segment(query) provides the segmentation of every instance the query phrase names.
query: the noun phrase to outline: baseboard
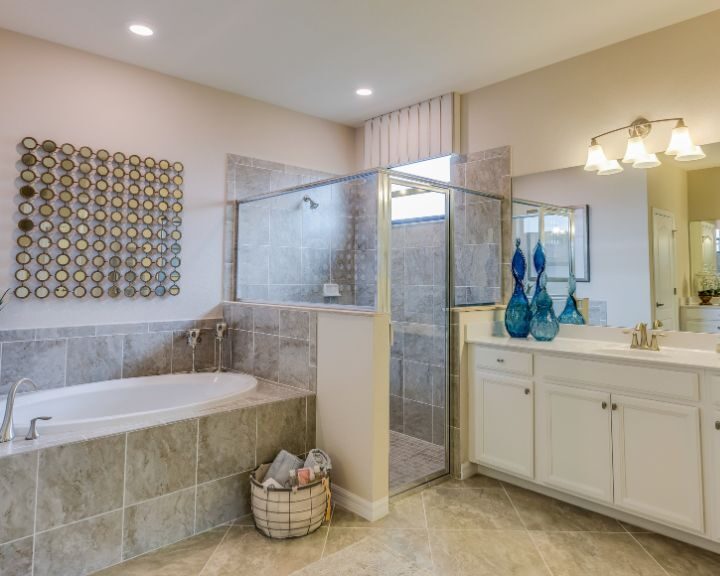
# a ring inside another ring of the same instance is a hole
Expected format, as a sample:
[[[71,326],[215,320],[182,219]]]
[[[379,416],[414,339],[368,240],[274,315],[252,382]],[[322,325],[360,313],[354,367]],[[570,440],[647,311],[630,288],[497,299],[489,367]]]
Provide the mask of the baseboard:
[[[481,465],[474,465],[477,473],[551,497],[556,499],[615,519],[695,546],[720,554],[720,544],[703,535],[694,534],[627,513],[621,510],[566,493],[547,486]]]
[[[461,464],[460,469],[460,479],[466,479],[477,474],[477,465],[474,463],[468,461]]]
[[[389,513],[389,499],[387,496],[376,501],[371,501],[364,499],[349,491],[333,483],[332,490],[333,501],[338,505],[354,513],[371,522],[381,519]]]

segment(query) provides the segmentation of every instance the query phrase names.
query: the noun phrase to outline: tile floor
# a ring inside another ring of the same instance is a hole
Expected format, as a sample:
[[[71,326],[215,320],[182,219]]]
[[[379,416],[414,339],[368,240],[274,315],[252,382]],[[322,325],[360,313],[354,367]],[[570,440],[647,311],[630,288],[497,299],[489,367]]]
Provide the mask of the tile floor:
[[[719,576],[720,556],[633,527],[552,499],[480,476],[464,481],[451,480],[391,500],[391,515],[372,524],[342,509],[336,509],[330,524],[308,537],[291,541],[271,541],[257,533],[248,518],[212,530],[159,551],[150,553],[101,572],[105,576],[286,576],[446,576]]]
[[[413,485],[426,480],[445,471],[445,448],[441,446],[390,430],[390,460],[389,464],[390,476],[390,493],[395,494],[402,491],[409,485]]]

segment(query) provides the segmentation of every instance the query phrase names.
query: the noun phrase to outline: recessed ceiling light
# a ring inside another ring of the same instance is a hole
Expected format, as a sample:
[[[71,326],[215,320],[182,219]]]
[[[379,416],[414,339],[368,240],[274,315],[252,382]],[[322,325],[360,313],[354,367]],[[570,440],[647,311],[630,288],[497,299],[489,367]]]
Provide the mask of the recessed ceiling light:
[[[360,88],[356,90],[356,94],[360,96],[368,96],[372,95],[373,91],[371,89],[367,88]]]
[[[151,36],[155,33],[151,28],[145,25],[141,24],[134,24],[129,26],[129,30],[133,33],[137,35],[145,37]]]

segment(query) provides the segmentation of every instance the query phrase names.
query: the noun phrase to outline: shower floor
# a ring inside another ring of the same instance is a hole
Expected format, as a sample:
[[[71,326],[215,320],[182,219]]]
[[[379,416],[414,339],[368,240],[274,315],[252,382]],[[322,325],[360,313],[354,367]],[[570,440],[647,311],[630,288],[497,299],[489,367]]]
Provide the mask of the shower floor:
[[[389,464],[390,476],[390,493],[394,494],[401,491],[406,487],[427,480],[445,471],[445,448],[441,446],[399,433],[394,431],[390,431],[390,460]]]

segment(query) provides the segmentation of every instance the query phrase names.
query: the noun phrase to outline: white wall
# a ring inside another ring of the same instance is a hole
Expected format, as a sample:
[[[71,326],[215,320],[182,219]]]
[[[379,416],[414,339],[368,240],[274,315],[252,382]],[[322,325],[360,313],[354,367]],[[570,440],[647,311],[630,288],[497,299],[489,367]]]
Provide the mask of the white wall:
[[[592,136],[630,123],[640,115],[653,119],[681,116],[685,118],[697,143],[704,144],[720,141],[720,109],[717,96],[720,92],[720,75],[716,72],[720,57],[720,10],[583,55],[462,95],[462,151],[467,153],[507,145],[512,145],[513,175],[522,175],[584,164],[587,147]],[[672,125],[655,128],[648,144],[653,151],[665,149]],[[626,136],[620,134],[603,140],[608,153],[617,157],[623,154]]]
[[[627,170],[621,174],[605,177],[586,172],[581,167],[577,167],[512,178],[513,198],[531,200],[563,206],[590,205],[590,260],[591,282],[577,284],[577,297],[607,301],[608,326],[631,326],[640,321],[649,322],[651,313],[647,185],[646,174],[643,170]]]
[[[131,300],[57,299],[14,301],[0,313],[0,329],[194,318],[211,313],[221,299],[223,208],[225,188],[225,154],[229,152],[334,173],[352,172],[355,160],[355,131],[348,127],[36,39],[0,29],[0,288],[13,285],[17,182],[18,143],[25,135],[92,147],[182,161],[185,167],[185,199],[181,296]],[[239,66],[244,55],[238,55]]]

